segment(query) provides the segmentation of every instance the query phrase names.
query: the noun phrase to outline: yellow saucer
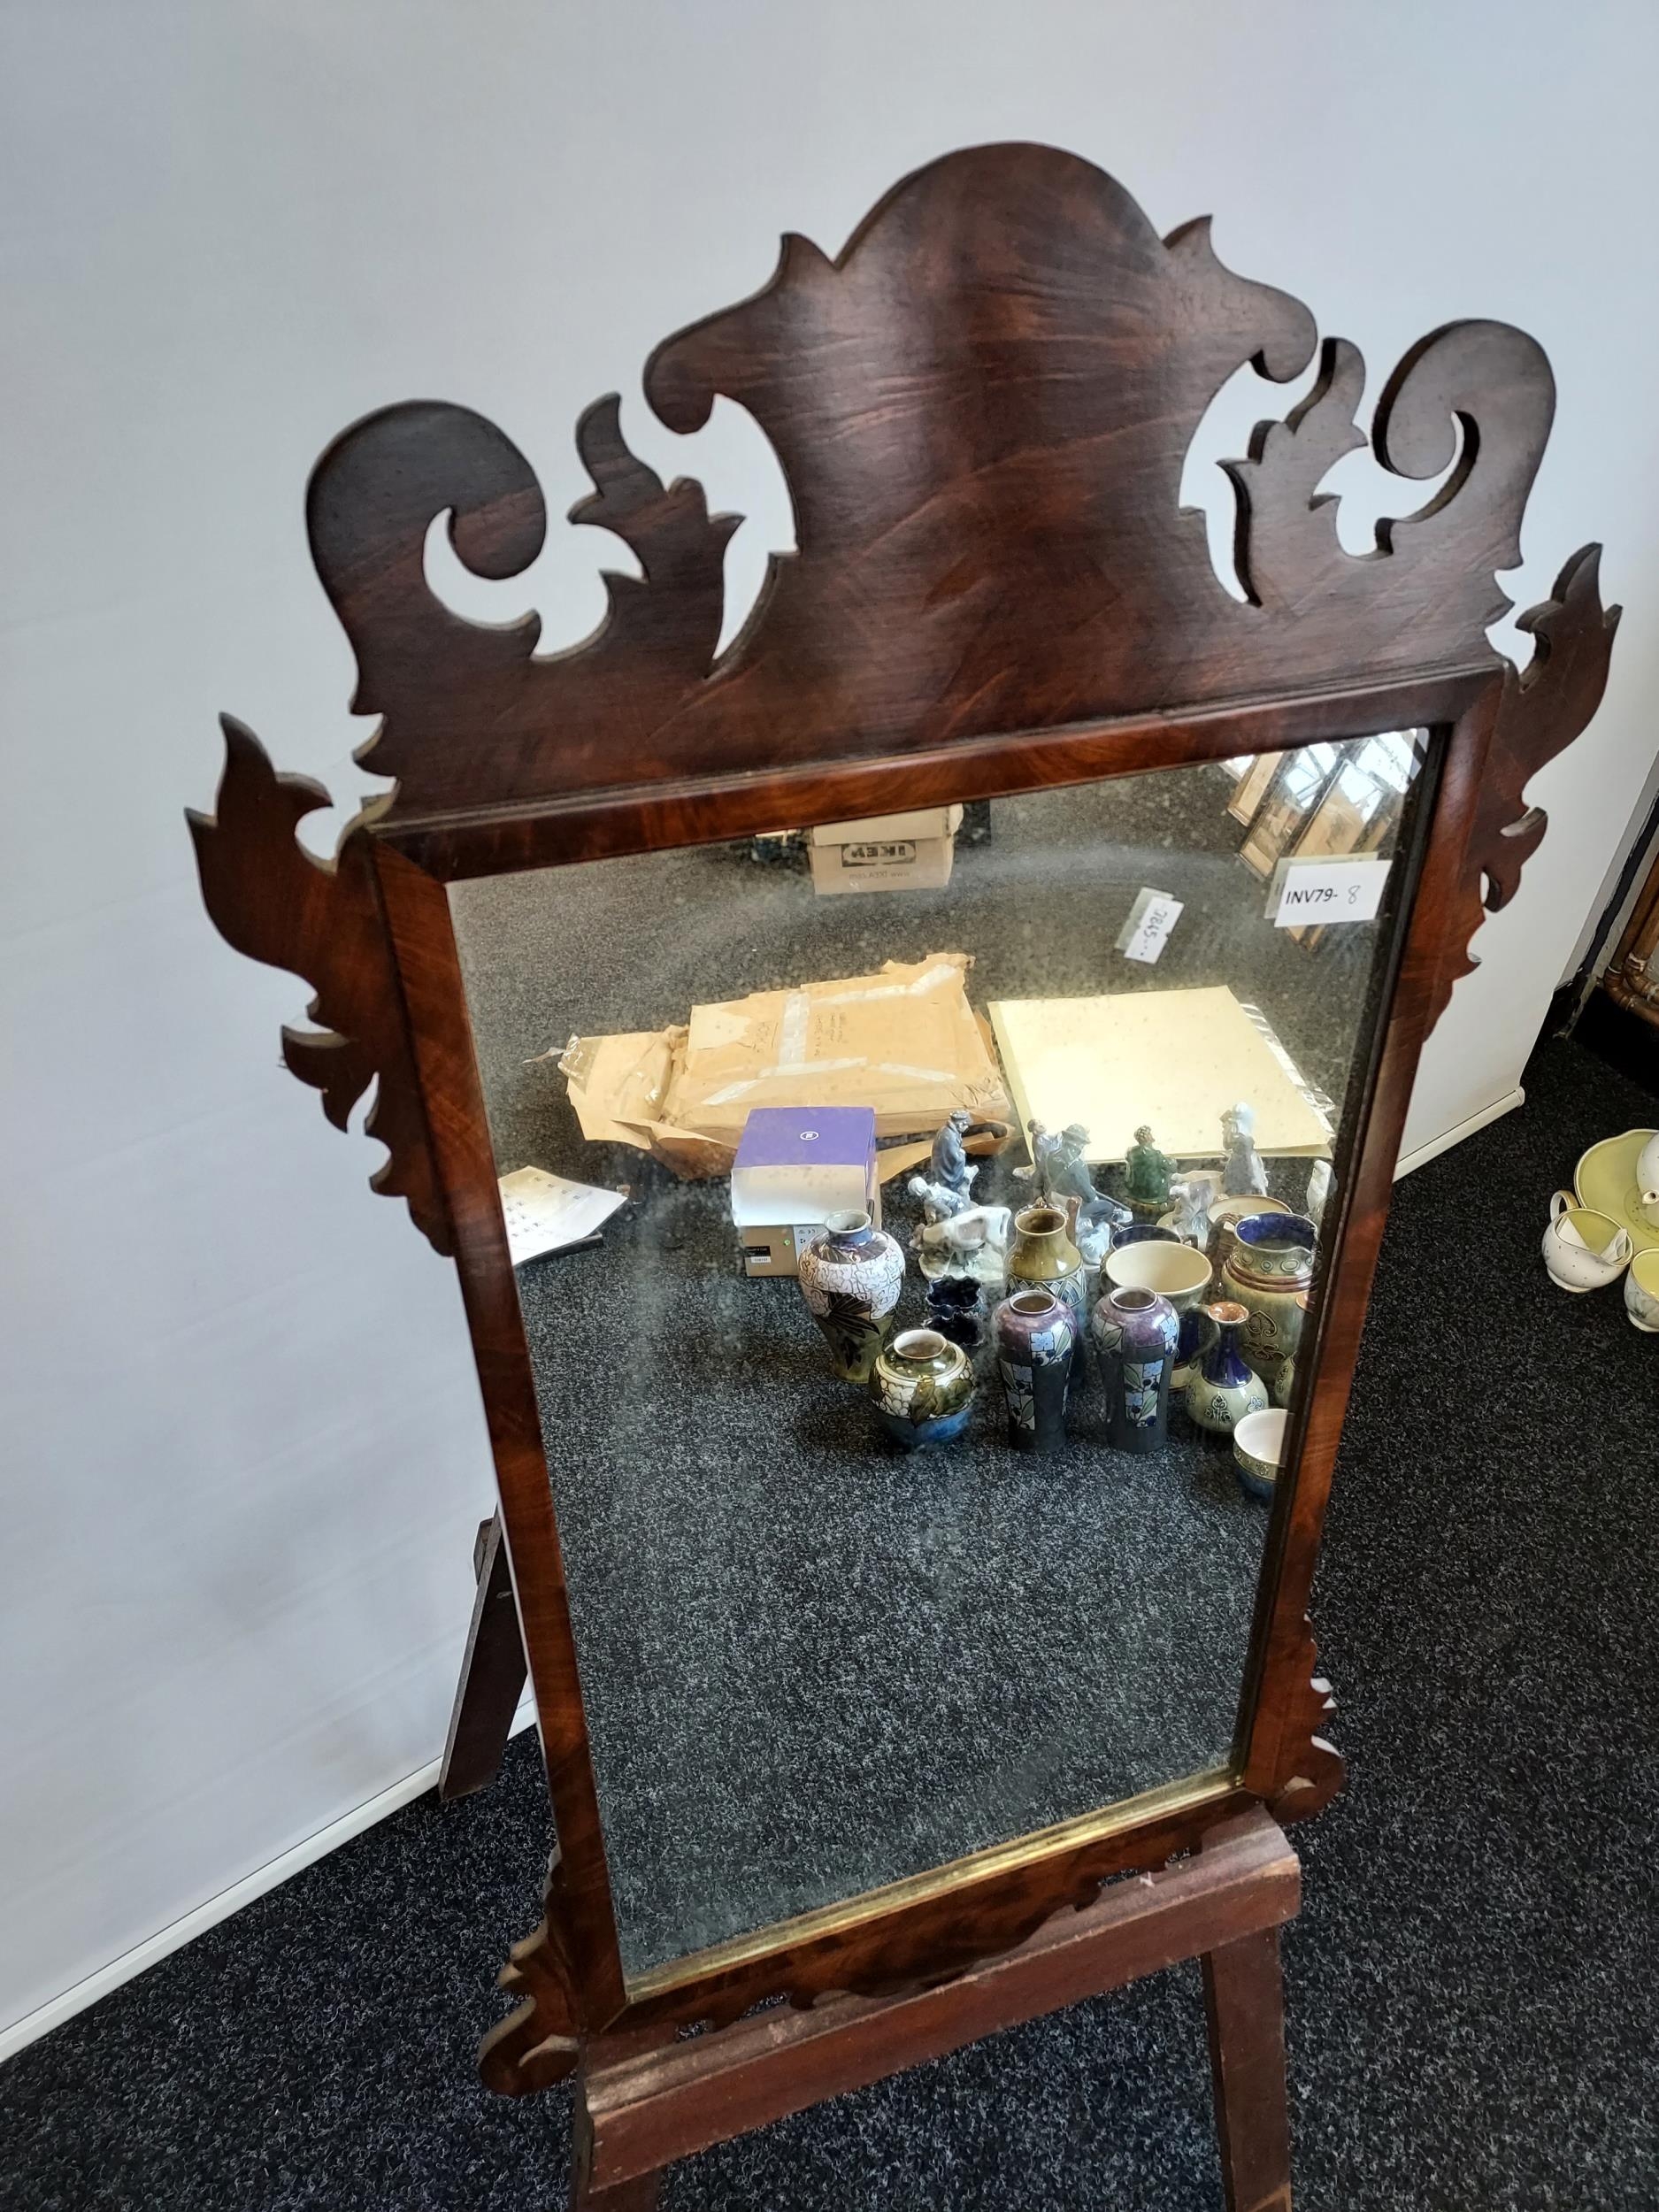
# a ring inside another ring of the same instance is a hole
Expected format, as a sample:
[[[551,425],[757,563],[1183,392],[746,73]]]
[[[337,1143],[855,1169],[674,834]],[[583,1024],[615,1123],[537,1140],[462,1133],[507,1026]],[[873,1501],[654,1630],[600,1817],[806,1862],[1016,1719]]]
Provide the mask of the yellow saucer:
[[[1601,1141],[1588,1148],[1579,1159],[1575,1174],[1575,1194],[1578,1204],[1608,1214],[1629,1231],[1635,1252],[1659,1247],[1659,1225],[1647,1219],[1641,1210],[1635,1166],[1645,1146],[1656,1133],[1650,1129],[1635,1129]]]

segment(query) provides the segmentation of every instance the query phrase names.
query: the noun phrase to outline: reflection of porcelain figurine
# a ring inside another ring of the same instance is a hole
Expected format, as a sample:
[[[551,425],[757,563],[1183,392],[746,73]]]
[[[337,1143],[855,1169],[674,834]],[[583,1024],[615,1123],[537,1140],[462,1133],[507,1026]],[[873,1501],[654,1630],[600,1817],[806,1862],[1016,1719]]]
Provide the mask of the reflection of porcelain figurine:
[[[1063,1204],[1066,1199],[1075,1197],[1082,1203],[1092,1202],[1097,1195],[1085,1156],[1089,1133],[1082,1125],[1071,1124],[1057,1133],[1050,1133],[1034,1118],[1028,1124],[1035,1177],[1043,1203],[1050,1205]]]
[[[912,1232],[910,1244],[918,1252],[921,1272],[930,1282],[948,1274],[964,1276],[981,1284],[1000,1286],[1004,1280],[1011,1219],[1010,1210],[1005,1206],[971,1205],[949,1216],[926,1220]]]
[[[1311,1163],[1306,1195],[1302,1210],[1306,1217],[1311,1220],[1317,1229],[1321,1227],[1331,1186],[1332,1166],[1328,1159],[1319,1158]]]
[[[1202,1248],[1208,1240],[1210,1226],[1210,1208],[1216,1194],[1215,1181],[1210,1177],[1190,1177],[1170,1186],[1174,1206],[1164,1218],[1183,1240]]]
[[[1156,1147],[1151,1128],[1144,1125],[1135,1130],[1135,1140],[1125,1158],[1125,1190],[1137,1214],[1155,1216],[1169,1207],[1173,1163]]]
[[[977,1171],[966,1154],[964,1140],[973,1118],[966,1109],[954,1110],[933,1140],[930,1159],[932,1180],[956,1189],[963,1204],[970,1202]]]
[[[1098,1268],[1111,1240],[1112,1229],[1133,1219],[1131,1209],[1096,1190],[1085,1155],[1089,1132],[1081,1125],[1072,1124],[1058,1133],[1048,1133],[1035,1118],[1028,1124],[1033,1167],[1014,1171],[1019,1179],[1035,1179],[1043,1204],[1066,1210],[1070,1200],[1077,1201],[1077,1217],[1072,1234],[1088,1268]]]
[[[925,1221],[929,1224],[941,1222],[964,1210],[969,1202],[955,1187],[944,1182],[931,1181],[918,1173],[908,1179],[906,1187],[910,1194],[921,1202]]]
[[[1110,1199],[1098,1199],[1092,1207],[1079,1208],[1071,1233],[1089,1271],[1098,1271],[1112,1246],[1115,1232],[1132,1218],[1128,1209]]]
[[[1255,1144],[1255,1109],[1247,1102],[1239,1102],[1224,1114],[1221,1125],[1226,1157],[1222,1173],[1222,1192],[1228,1196],[1264,1195],[1268,1190],[1265,1168]]]

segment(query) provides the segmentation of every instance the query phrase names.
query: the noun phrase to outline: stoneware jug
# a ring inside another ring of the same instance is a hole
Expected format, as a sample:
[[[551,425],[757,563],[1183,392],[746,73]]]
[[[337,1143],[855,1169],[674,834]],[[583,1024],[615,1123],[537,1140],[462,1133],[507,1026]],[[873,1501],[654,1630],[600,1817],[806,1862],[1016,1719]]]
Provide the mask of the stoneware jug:
[[[1230,1437],[1240,1418],[1268,1408],[1268,1392],[1258,1376],[1245,1362],[1239,1343],[1248,1316],[1243,1305],[1224,1299],[1211,1304],[1204,1310],[1213,1331],[1183,1394],[1186,1413],[1196,1425],[1217,1435]]]
[[[1549,1222],[1542,1239],[1542,1255],[1550,1279],[1560,1288],[1578,1295],[1616,1281],[1632,1257],[1632,1241],[1628,1232],[1606,1213],[1575,1205],[1572,1193],[1559,1190],[1551,1196]]]
[[[1218,1280],[1222,1296],[1243,1305],[1248,1317],[1244,1330],[1244,1355],[1256,1372],[1271,1383],[1286,1360],[1294,1356],[1305,1312],[1300,1302],[1310,1285],[1317,1235],[1312,1221],[1300,1215],[1262,1211],[1239,1219]]]
[[[1026,1288],[1049,1290],[1065,1304],[1071,1316],[1075,1340],[1082,1335],[1088,1320],[1084,1260],[1070,1233],[1067,1214],[1059,1208],[1041,1203],[1018,1213],[1013,1220],[1014,1238],[1007,1259],[1007,1280],[1010,1295]],[[1074,1348],[1072,1362],[1073,1379],[1081,1379]]]
[[[1298,1355],[1286,1359],[1281,1365],[1271,1386],[1271,1396],[1275,1406],[1288,1408],[1294,1397]],[[1303,1312],[1305,1331],[1305,1317],[1311,1308],[1311,1297],[1304,1293],[1299,1302]]]
[[[799,1279],[805,1302],[830,1346],[837,1373],[849,1381],[867,1382],[878,1353],[891,1327],[905,1269],[902,1250],[895,1239],[874,1227],[869,1213],[859,1211],[830,1214],[821,1233],[808,1244],[798,1259]]]
[[[1008,1442],[1017,1449],[1052,1452],[1064,1444],[1067,1388],[1075,1336],[1069,1308],[1048,1288],[1021,1290],[1002,1302],[992,1317],[998,1371],[1006,1409]]]
[[[1209,1210],[1208,1256],[1218,1277],[1233,1244],[1237,1221],[1266,1211],[1290,1215],[1293,1210],[1286,1202],[1272,1197],[1223,1196],[1213,1202]]]
[[[1149,1451],[1161,1447],[1167,1438],[1169,1395],[1179,1329],[1178,1317],[1169,1300],[1147,1288],[1109,1288],[1094,1306],[1091,1327],[1108,1389],[1108,1435],[1114,1448],[1130,1452]]]
[[[960,1434],[968,1423],[974,1388],[973,1369],[966,1353],[933,1329],[913,1329],[902,1332],[877,1352],[868,1387],[885,1428],[905,1448],[946,1442]]]

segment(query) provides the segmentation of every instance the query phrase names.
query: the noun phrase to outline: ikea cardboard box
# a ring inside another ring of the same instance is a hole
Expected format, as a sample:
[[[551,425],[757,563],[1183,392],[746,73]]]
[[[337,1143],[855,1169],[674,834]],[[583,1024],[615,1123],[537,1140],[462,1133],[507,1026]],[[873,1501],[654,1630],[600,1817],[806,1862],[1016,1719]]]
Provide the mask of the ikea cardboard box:
[[[754,1108],[747,1117],[730,1174],[733,1210],[749,1275],[796,1274],[799,1250],[834,1212],[867,1210],[879,1225],[879,1210],[875,1155],[876,1116],[872,1107]]]
[[[820,895],[944,887],[951,878],[955,839],[963,815],[958,805],[815,826],[810,833],[809,851],[813,888]]]

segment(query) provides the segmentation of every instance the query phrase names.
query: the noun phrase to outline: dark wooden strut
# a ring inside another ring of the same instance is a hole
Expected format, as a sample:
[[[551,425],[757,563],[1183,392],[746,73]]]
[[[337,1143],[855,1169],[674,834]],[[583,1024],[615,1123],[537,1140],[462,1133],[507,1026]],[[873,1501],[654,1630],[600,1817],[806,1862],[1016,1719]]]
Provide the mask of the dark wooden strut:
[[[487,1786],[498,1772],[526,1683],[527,1671],[500,1514],[480,1525],[474,1548],[475,1600],[440,1770],[439,1797],[447,1803]]]
[[[284,1033],[287,1061],[340,1127],[365,1093],[387,1157],[374,1179],[458,1270],[501,1494],[444,1767],[449,1795],[493,1773],[527,1664],[558,1839],[540,1925],[503,1977],[522,2003],[486,2038],[480,2065],[492,2088],[524,2094],[580,2069],[578,2201],[633,2208],[673,2155],[1179,1958],[1202,1956],[1229,2205],[1242,2212],[1286,2208],[1281,2001],[1273,1930],[1295,1909],[1295,1864],[1275,1824],[1319,1810],[1342,1780],[1306,1611],[1345,1408],[1414,1073],[1486,914],[1508,903],[1547,826],[1527,783],[1585,728],[1602,696],[1617,611],[1603,611],[1594,546],[1565,563],[1550,599],[1521,618],[1533,650],[1519,672],[1488,644],[1555,402],[1548,361],[1525,334],[1488,320],[1448,324],[1409,350],[1360,430],[1361,357],[1287,295],[1226,269],[1201,222],[1159,237],[1121,186],[1072,155],[1018,144],[954,154],[899,183],[833,258],[795,237],[760,293],[667,339],[646,366],[645,397],[671,429],[695,430],[722,396],[751,412],[783,465],[798,530],[735,641],[718,651],[730,516],[710,515],[699,485],[663,481],[628,449],[615,398],[595,402],[576,433],[594,489],[571,517],[620,536],[641,573],[608,576],[608,619],[567,651],[540,653],[538,619],[487,627],[456,615],[427,583],[425,545],[436,517],[474,573],[511,580],[538,556],[548,517],[535,474],[503,432],[467,409],[426,400],[384,409],[342,434],[313,472],[307,511],[315,564],[357,653],[356,709],[381,718],[362,758],[396,784],[348,826],[332,864],[306,854],[295,829],[326,794],[276,771],[252,733],[228,718],[217,813],[191,816],[205,903],[233,946],[306,980],[312,1026]],[[637,1976],[623,1973],[546,1456],[447,902],[449,880],[1043,787],[1417,726],[1432,733],[1393,873],[1384,1011],[1346,1106],[1286,1463],[1272,1508],[1233,1753],[1225,1766]],[[1214,572],[1202,517],[1179,506],[1186,452],[1215,393],[1244,364],[1282,383],[1317,364],[1310,393],[1234,464],[1236,596]],[[1344,550],[1323,480],[1337,459],[1366,442],[1402,496],[1363,555]]]

